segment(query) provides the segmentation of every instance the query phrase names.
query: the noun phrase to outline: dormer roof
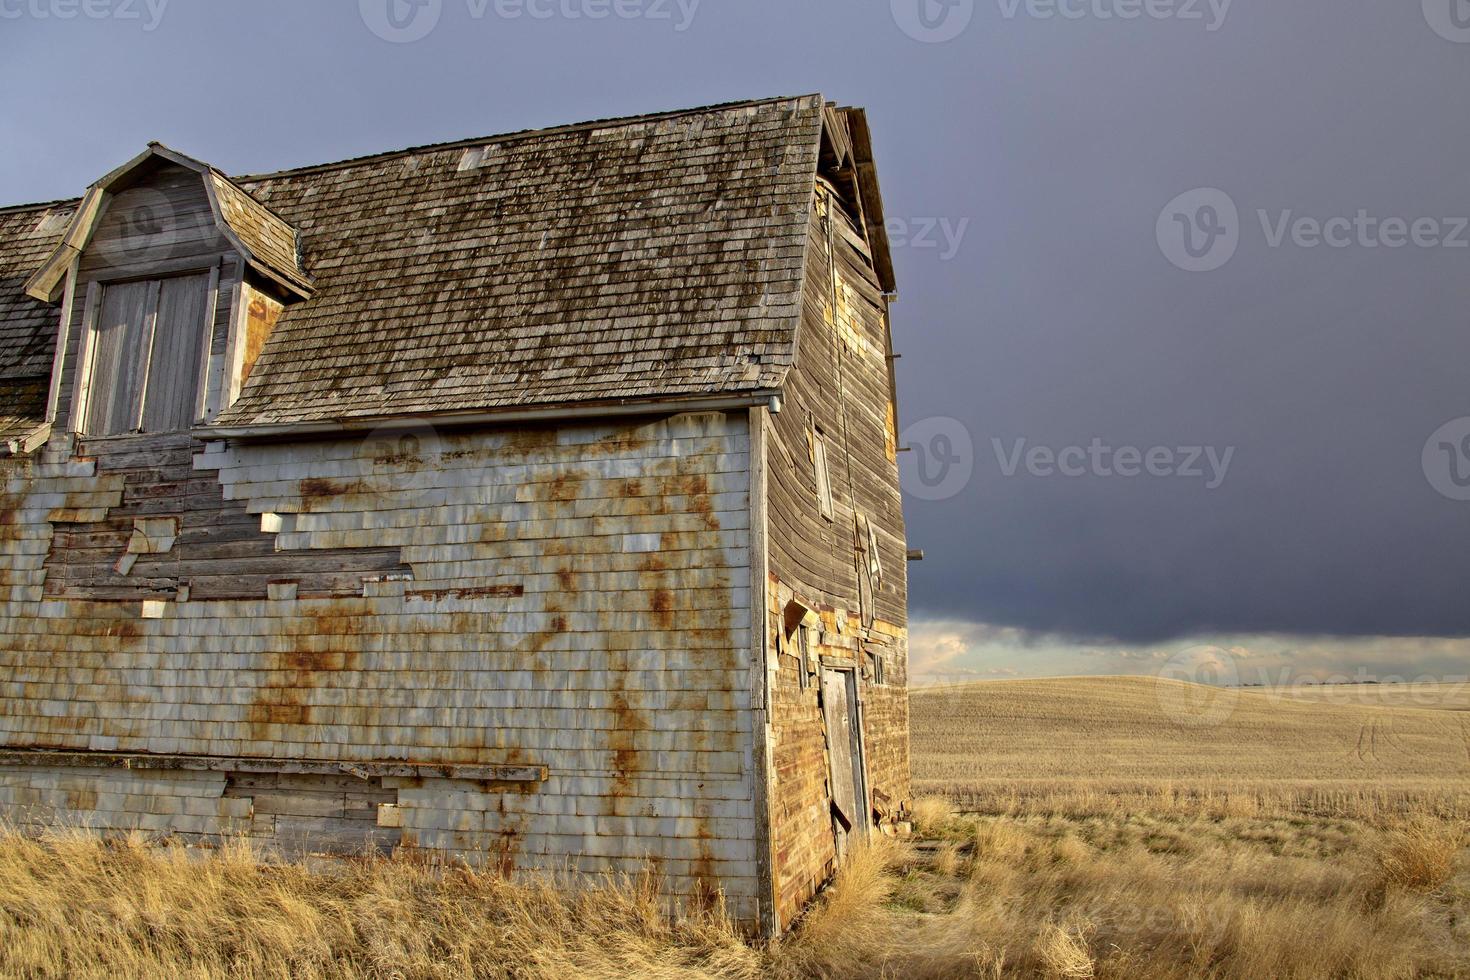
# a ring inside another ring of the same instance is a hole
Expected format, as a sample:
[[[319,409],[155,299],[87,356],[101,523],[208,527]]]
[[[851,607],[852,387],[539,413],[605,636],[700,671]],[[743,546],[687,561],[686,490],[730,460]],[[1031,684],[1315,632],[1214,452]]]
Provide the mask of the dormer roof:
[[[26,294],[42,302],[57,302],[71,260],[86,248],[113,193],[146,179],[148,173],[160,163],[176,165],[200,174],[215,222],[221,232],[238,251],[248,266],[301,299],[311,296],[314,282],[301,266],[299,237],[295,229],[215,168],[155,141],[147,149],[90,186],[53,251],[25,284]]]

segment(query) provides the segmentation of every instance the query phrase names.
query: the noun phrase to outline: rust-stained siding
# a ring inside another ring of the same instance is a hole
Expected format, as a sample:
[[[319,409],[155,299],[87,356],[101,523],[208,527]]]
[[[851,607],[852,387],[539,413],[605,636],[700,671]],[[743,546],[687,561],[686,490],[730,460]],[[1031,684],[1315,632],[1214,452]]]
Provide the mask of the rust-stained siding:
[[[834,870],[839,851],[829,810],[827,743],[819,700],[819,675],[802,684],[796,645],[779,640],[788,604],[795,600],[820,615],[821,627],[813,632],[812,657],[858,663],[870,808],[892,821],[908,797],[910,783],[907,722],[906,551],[892,429],[892,390],[886,305],[864,243],[827,185],[818,184],[810,224],[803,317],[798,334],[796,365],[787,380],[784,409],[771,419],[767,435],[769,577],[766,595],[770,670],[771,841],[775,902],[781,924],[787,924]],[[860,580],[864,517],[876,531],[884,579],[871,600]],[[833,501],[832,520],[822,516],[810,438],[817,429],[825,437]],[[885,684],[879,686],[870,665],[873,653],[885,658]]]
[[[757,888],[755,781],[751,757],[751,615],[747,415],[714,413],[632,422],[458,434],[427,431],[308,443],[227,446],[153,439],[81,442],[72,454],[61,439],[35,460],[0,460],[0,749],[278,760],[282,773],[312,759],[354,765],[386,761],[546,768],[546,779],[527,782],[379,775],[364,779],[356,802],[330,791],[318,823],[322,836],[379,826],[405,846],[515,869],[632,870],[649,858],[673,895],[726,894],[738,915],[755,921]],[[143,826],[213,834],[248,826],[265,839],[286,838],[279,816],[264,822],[245,774],[10,765],[0,759],[0,805],[11,818],[68,816],[106,827]],[[136,522],[177,520],[176,537],[149,538],[173,526],[151,522],[131,549]],[[126,575],[116,563],[139,551]]]
[[[50,253],[28,287],[61,307],[0,295],[0,436],[21,435],[0,474],[0,813],[29,825],[58,820],[204,836],[241,831],[291,850],[376,848],[463,858],[505,870],[658,871],[668,896],[707,900],[722,889],[738,917],[764,930],[783,929],[834,870],[848,842],[831,813],[893,829],[908,797],[906,575],[885,289],[893,285],[865,116],[806,96],[593,123],[410,150],[237,181],[159,145],[93,186],[64,240],[73,205],[0,212],[0,294]],[[156,299],[187,286],[201,334],[123,350],[96,341],[98,315],[137,289]],[[108,399],[157,378],[200,388],[194,405],[143,413],[141,436]],[[848,756],[830,739],[859,720],[863,754]],[[824,705],[819,665],[841,667]],[[810,646],[788,635],[795,609]],[[851,785],[828,779],[834,757]]]

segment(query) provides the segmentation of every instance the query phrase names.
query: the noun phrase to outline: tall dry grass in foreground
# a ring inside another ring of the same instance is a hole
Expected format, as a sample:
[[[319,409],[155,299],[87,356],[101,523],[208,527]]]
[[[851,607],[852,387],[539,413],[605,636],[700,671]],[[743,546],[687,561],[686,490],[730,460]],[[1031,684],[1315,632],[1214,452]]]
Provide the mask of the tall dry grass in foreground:
[[[943,828],[941,840],[924,842],[927,860],[907,860],[884,872],[873,860],[857,864],[837,887],[833,902],[868,908],[885,901],[881,915],[848,913],[862,928],[843,930],[827,919],[830,934],[798,936],[807,966],[823,976],[984,976],[1154,980],[1158,978],[1282,978],[1470,976],[1470,884],[1459,826],[1426,819],[1386,828],[1317,825],[1309,821],[1011,818],[957,816],[940,803],[927,812]]]
[[[965,817],[936,801],[920,808],[936,837],[912,845],[885,839],[857,854],[791,937],[766,947],[748,944],[718,912],[666,919],[649,880],[622,881],[579,894],[469,871],[385,861],[346,862],[325,871],[264,863],[246,845],[230,844],[206,861],[179,848],[150,846],[135,838],[109,845],[74,834],[38,841],[0,833],[0,975],[11,977],[447,978],[452,977],[838,977],[1256,978],[1470,976],[1470,888],[1455,827],[1429,820],[1387,829],[1286,821]]]
[[[149,845],[140,835],[107,843],[78,832],[36,840],[0,831],[0,974],[6,977],[211,978],[412,978],[642,976],[658,978],[759,975],[762,953],[746,944],[719,912],[670,920],[662,913],[652,879],[612,881],[601,889],[579,892],[560,891],[549,882],[514,883],[491,873],[372,859],[337,863],[322,869],[266,862],[246,842],[231,842],[207,856],[181,847]]]

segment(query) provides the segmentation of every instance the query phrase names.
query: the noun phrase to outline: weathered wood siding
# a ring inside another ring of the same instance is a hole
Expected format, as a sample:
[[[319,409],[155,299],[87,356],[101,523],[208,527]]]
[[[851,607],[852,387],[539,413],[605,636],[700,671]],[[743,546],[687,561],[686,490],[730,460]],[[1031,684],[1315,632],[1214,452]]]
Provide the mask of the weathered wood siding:
[[[212,318],[208,326],[208,358],[203,375],[205,403],[213,412],[222,407],[221,390],[227,380],[226,359],[231,317],[242,274],[242,262],[215,222],[200,174],[170,164],[158,168],[137,185],[116,193],[108,202],[90,242],[79,259],[68,286],[72,294],[69,322],[58,345],[57,430],[86,429],[76,424],[77,388],[86,382],[89,323],[97,318],[107,283],[213,271],[206,307]]]
[[[781,639],[788,607],[794,599],[820,616],[820,627],[811,631],[811,662],[828,657],[858,665],[870,809],[892,819],[909,795],[906,611],[906,552],[894,439],[886,305],[862,239],[827,186],[819,184],[811,218],[803,313],[795,367],[788,379],[783,410],[770,418],[767,445],[768,634],[772,860],[777,911],[786,925],[834,870],[839,848],[829,810],[828,746],[819,699],[820,674],[803,679],[798,645]],[[811,440],[818,430],[825,441],[833,504],[831,520],[823,517]],[[871,597],[859,571],[866,549],[865,519],[874,529],[882,571],[881,585]],[[884,684],[877,684],[872,657],[883,657]]]
[[[753,922],[759,893],[752,751],[749,429],[746,414],[716,414],[455,435],[426,430],[311,443],[204,445],[182,438],[55,441],[38,459],[0,462],[0,750],[204,756],[280,762],[274,786],[268,774],[0,764],[0,813],[13,821],[63,816],[108,828],[140,826],[209,835],[243,828],[273,842],[366,840],[521,869],[627,871],[650,858],[672,897],[724,890],[737,914]],[[351,773],[353,768],[388,761],[545,768],[545,780],[517,781]],[[338,776],[291,775],[300,762],[343,763]]]

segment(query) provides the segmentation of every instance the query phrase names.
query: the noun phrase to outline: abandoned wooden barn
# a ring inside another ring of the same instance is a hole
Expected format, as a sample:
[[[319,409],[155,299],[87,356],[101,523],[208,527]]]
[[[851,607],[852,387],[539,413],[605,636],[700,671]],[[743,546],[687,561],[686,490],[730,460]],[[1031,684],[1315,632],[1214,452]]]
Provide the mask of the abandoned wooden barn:
[[[91,186],[80,200],[0,209],[0,819],[33,827],[66,820],[107,831],[138,828],[202,842],[241,832],[287,852],[379,850],[571,874],[654,868],[672,901],[703,901],[720,891],[740,919],[767,932],[782,930],[834,870],[852,836],[903,821],[909,788],[905,563],[888,306],[895,289],[866,115],[807,95],[480,138],[239,179],[157,143]]]

